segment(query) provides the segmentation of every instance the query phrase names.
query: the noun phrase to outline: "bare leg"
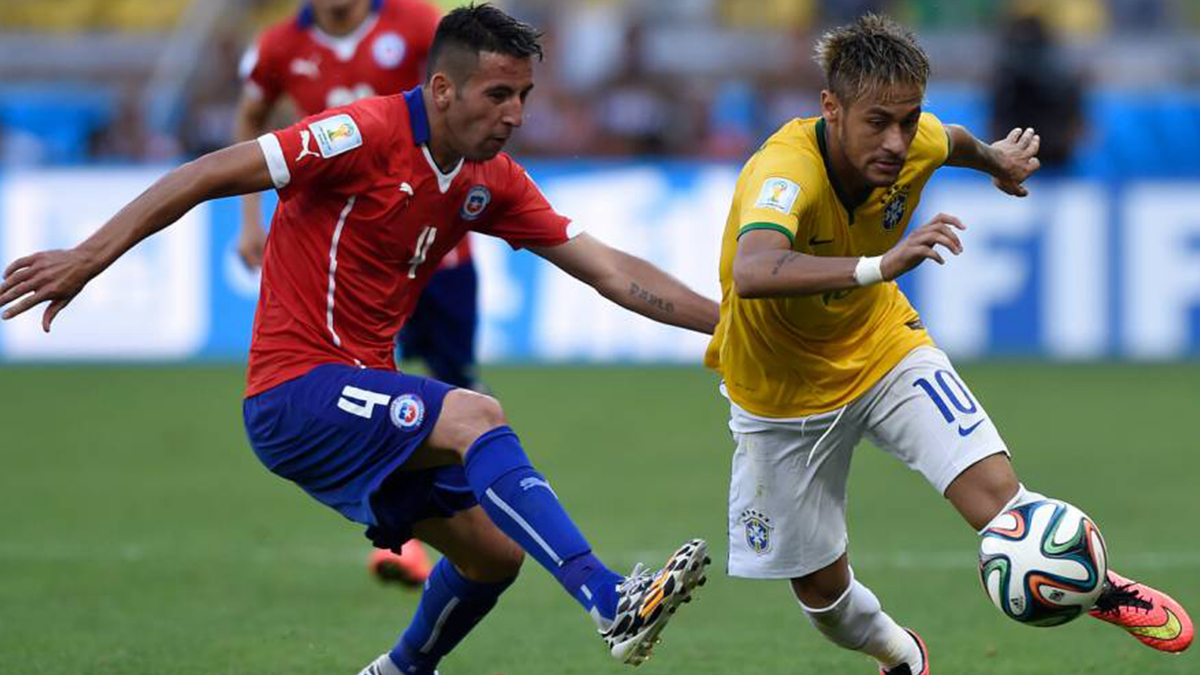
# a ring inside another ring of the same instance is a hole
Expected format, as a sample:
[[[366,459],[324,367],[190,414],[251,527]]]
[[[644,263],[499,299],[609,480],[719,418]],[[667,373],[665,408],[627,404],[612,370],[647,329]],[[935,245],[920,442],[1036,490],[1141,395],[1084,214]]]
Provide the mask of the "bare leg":
[[[446,519],[437,518],[420,521],[414,525],[414,535],[439,551],[469,580],[482,583],[497,583],[510,580],[516,576],[524,557],[522,550],[496,527],[479,506],[475,506]]]
[[[977,531],[982,530],[1017,494],[1020,484],[1007,455],[1000,453],[987,457],[972,465],[952,481],[944,494],[966,521]]]

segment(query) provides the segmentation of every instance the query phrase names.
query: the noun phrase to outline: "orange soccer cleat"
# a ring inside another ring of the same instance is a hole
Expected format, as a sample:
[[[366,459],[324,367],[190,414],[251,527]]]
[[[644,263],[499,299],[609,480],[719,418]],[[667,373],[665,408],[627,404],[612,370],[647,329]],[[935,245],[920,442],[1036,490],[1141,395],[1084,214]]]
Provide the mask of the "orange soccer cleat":
[[[1172,652],[1181,652],[1190,646],[1194,632],[1192,621],[1182,606],[1165,593],[1123,577],[1110,570],[1102,593],[1090,615],[1096,618],[1121,627],[1145,645],[1161,651]]]
[[[416,539],[411,539],[402,546],[398,553],[391,550],[381,549],[374,549],[368,559],[368,569],[373,576],[383,582],[393,582],[412,587],[420,587],[430,575],[431,564],[423,545]]]

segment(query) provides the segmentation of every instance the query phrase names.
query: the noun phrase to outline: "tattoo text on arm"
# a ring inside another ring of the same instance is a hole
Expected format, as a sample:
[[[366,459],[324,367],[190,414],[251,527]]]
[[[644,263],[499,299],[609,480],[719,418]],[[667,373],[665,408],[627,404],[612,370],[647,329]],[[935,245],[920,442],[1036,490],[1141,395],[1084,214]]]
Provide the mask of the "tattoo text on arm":
[[[675,309],[673,303],[661,297],[656,295],[635,283],[631,283],[629,291],[629,295],[642,301],[666,313],[674,313]]]
[[[782,268],[800,255],[794,252],[782,253],[775,263],[770,276],[778,276]]]

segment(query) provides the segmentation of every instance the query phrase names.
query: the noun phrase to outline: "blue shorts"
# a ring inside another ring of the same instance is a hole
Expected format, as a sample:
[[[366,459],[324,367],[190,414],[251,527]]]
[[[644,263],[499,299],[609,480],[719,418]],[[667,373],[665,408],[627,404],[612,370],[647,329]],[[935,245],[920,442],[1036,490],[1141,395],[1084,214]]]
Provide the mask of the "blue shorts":
[[[369,526],[366,535],[382,548],[397,548],[411,537],[411,524],[430,517],[447,517],[477,504],[460,465],[417,471],[397,471],[432,431],[451,386],[439,381],[392,371],[364,369],[338,364],[327,364],[243,401],[245,427],[253,450],[268,470],[299,485],[311,496],[351,520]]]

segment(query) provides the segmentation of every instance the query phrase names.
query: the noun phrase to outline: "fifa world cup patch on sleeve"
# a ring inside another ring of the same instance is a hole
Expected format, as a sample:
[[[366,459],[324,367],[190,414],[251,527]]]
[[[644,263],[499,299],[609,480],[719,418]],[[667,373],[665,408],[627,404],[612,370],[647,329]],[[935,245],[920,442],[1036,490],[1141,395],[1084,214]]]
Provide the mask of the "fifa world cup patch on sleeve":
[[[785,214],[790,213],[798,196],[800,189],[797,183],[788,179],[779,177],[772,177],[765,180],[755,205],[756,208],[761,208],[775,210]]]
[[[316,140],[321,156],[327,159],[356,148],[362,145],[363,141],[360,131],[353,119],[347,114],[339,114],[311,123],[309,128]]]

